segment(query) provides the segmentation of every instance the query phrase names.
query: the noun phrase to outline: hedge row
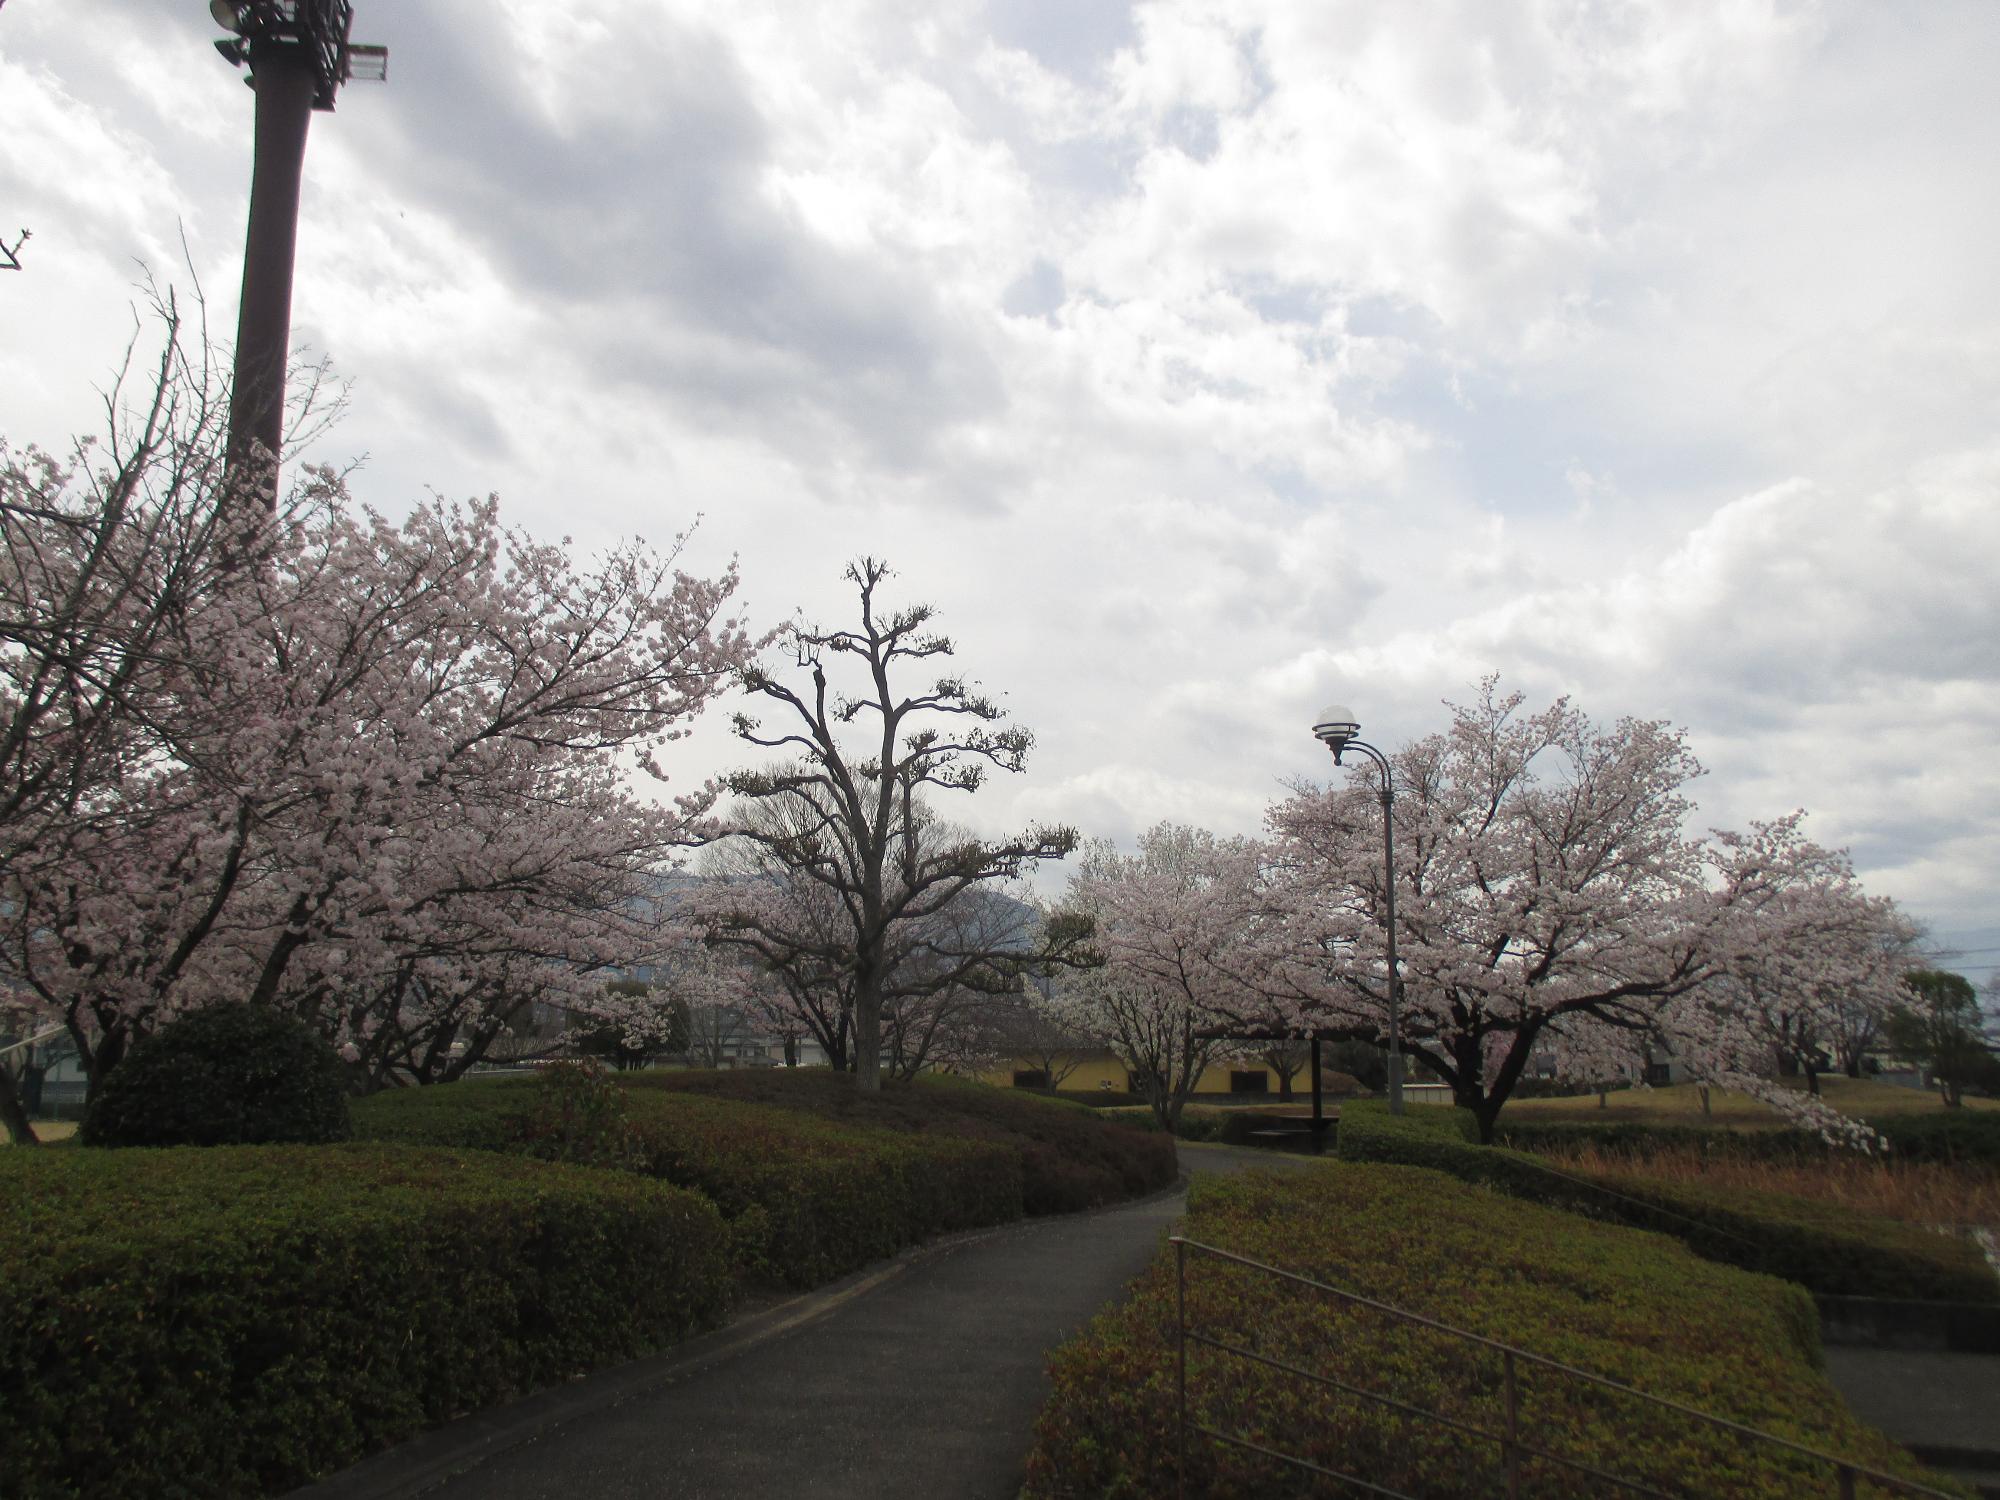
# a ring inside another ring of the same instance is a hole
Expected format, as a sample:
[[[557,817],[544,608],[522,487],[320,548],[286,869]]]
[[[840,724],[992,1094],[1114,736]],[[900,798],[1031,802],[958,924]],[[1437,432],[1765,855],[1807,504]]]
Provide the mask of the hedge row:
[[[1172,1139],[1116,1125],[1093,1108],[1032,1093],[998,1088],[965,1079],[929,1076],[910,1082],[886,1082],[877,1093],[855,1090],[851,1077],[824,1069],[768,1069],[764,1070],[658,1070],[628,1075],[625,1081],[636,1093],[695,1094],[764,1105],[843,1125],[866,1127],[929,1139],[955,1138],[1004,1143],[1019,1159],[1024,1211],[1030,1215],[1071,1212],[1129,1199],[1171,1184],[1179,1171]]]
[[[1510,1122],[1503,1116],[1495,1134],[1500,1143],[1520,1150],[1565,1152],[1588,1147],[1607,1154],[1643,1157],[1661,1150],[1687,1151],[1746,1159],[1787,1161],[1820,1159],[1832,1148],[1818,1134],[1793,1128],[1734,1130],[1687,1125],[1656,1125],[1639,1122],[1571,1123]],[[1866,1117],[1864,1122],[1886,1139],[1891,1160],[1978,1166],[2000,1169],[2000,1111],[1958,1111]]]
[[[1819,1370],[1813,1305],[1799,1288],[1700,1260],[1669,1239],[1598,1225],[1486,1192],[1466,1192],[1440,1173],[1407,1167],[1339,1164],[1312,1171],[1199,1180],[1186,1218],[1186,1235],[1881,1469],[1957,1492],[1854,1418]],[[1120,1304],[1051,1356],[1052,1391],[1037,1423],[1025,1496],[1129,1498],[1177,1493],[1174,1256],[1165,1250]],[[1505,1422],[1499,1354],[1241,1268],[1190,1254],[1187,1303],[1193,1331],[1497,1434]],[[1506,1493],[1499,1444],[1192,1343],[1187,1350],[1190,1420],[1400,1492],[1446,1500]],[[1666,1491],[1781,1500],[1832,1492],[1832,1469],[1778,1449],[1755,1448],[1694,1419],[1521,1362],[1521,1431],[1537,1445]],[[1185,1494],[1300,1494],[1304,1476],[1267,1458],[1191,1433]],[[1527,1461],[1521,1489],[1538,1497],[1603,1496],[1608,1483],[1541,1460]]]
[[[281,1492],[426,1428],[596,1366],[651,1352],[721,1318],[732,1286],[726,1225],[699,1195],[642,1179],[497,1156],[377,1144],[0,1153],[0,1493],[17,1500],[81,1496],[225,1496]]]
[[[619,1079],[634,1149],[620,1164],[710,1196],[732,1223],[739,1269],[744,1275],[800,1288],[818,1284],[938,1234],[1112,1201],[1173,1181],[1173,1143],[1100,1122],[1088,1111],[969,1084],[893,1088],[861,1097],[846,1078],[800,1071],[774,1083],[769,1075],[662,1071]],[[355,1106],[355,1131],[360,1137],[524,1151],[538,1081],[510,1077],[376,1095]]]
[[[1469,1113],[1428,1107],[1394,1117],[1377,1101],[1345,1106],[1337,1137],[1339,1155],[1346,1160],[1390,1161],[1436,1168],[1466,1180],[1599,1219],[1672,1234],[1710,1260],[1785,1277],[1817,1293],[1975,1302],[2000,1302],[2000,1284],[1975,1245],[1901,1223],[1786,1195],[1661,1183],[1635,1173],[1584,1177],[1562,1171],[1520,1150],[1478,1144]]]

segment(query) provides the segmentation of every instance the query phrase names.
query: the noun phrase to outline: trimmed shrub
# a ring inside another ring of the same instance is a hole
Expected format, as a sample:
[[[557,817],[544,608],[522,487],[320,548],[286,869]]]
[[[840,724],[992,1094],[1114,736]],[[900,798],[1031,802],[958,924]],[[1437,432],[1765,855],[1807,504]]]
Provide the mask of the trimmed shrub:
[[[1677,1150],[1707,1156],[1788,1162],[1821,1158],[1829,1148],[1823,1138],[1809,1132],[1784,1128],[1734,1129],[1688,1125],[1658,1125],[1635,1121],[1611,1121],[1603,1123],[1543,1122],[1526,1119],[1511,1124],[1504,1114],[1496,1126],[1495,1143],[1515,1150],[1565,1154],[1585,1148],[1637,1160],[1661,1150]]]
[[[1814,1307],[1800,1288],[1700,1260],[1670,1239],[1597,1224],[1460,1185],[1439,1173],[1409,1167],[1343,1164],[1196,1182],[1184,1233],[1199,1240],[1854,1460],[1957,1492],[1853,1417],[1819,1370]],[[1171,1248],[1134,1285],[1130,1300],[1104,1313],[1050,1358],[1051,1392],[1038,1421],[1024,1496],[1141,1497],[1176,1492],[1176,1279]],[[1501,1357],[1494,1352],[1191,1251],[1187,1287],[1192,1330],[1492,1433],[1505,1427]],[[1506,1491],[1499,1444],[1192,1343],[1187,1350],[1190,1420],[1407,1494],[1483,1499]],[[1777,1500],[1832,1490],[1832,1469],[1778,1449],[1758,1447],[1689,1417],[1521,1361],[1521,1431],[1533,1444],[1667,1491]],[[1304,1494],[1297,1470],[1190,1432],[1187,1495]],[[1606,1482],[1532,1457],[1523,1464],[1523,1494],[1594,1498],[1610,1491]]]
[[[263,1006],[221,1005],[192,1012],[138,1043],[124,1060],[106,1076],[79,1128],[79,1141],[92,1146],[159,1146],[329,1142],[350,1135],[348,1096],[342,1065],[326,1042],[299,1020]]]
[[[1624,1121],[1602,1123],[1511,1121],[1503,1114],[1496,1131],[1497,1142],[1521,1150],[1563,1153],[1587,1146],[1602,1153],[1641,1158],[1664,1148],[1749,1159],[1786,1161],[1822,1159],[1832,1148],[1816,1133],[1792,1128],[1737,1129]],[[1964,1110],[1870,1116],[1863,1121],[1886,1140],[1891,1159],[2000,1168],[2000,1111]]]
[[[938,1234],[1013,1220],[1023,1213],[1022,1152],[1004,1141],[943,1134],[917,1136],[722,1098],[636,1085],[650,1074],[619,1077],[609,1085],[622,1109],[622,1141],[602,1161],[704,1193],[730,1219],[738,1269],[746,1277],[800,1287],[816,1285]],[[550,1149],[552,1096],[575,1094],[565,1080],[491,1079],[376,1095],[356,1104],[356,1129],[363,1137],[521,1151]]]
[[[1183,1108],[1172,1134],[1177,1140],[1208,1141],[1221,1137],[1232,1112],[1211,1106],[1188,1104]],[[1135,1106],[1117,1106],[1101,1110],[1100,1115],[1106,1122],[1152,1133],[1162,1133],[1162,1127],[1149,1104]]]
[[[1961,1108],[1936,1112],[1867,1117],[1866,1122],[1888,1140],[1891,1152],[1900,1159],[1986,1167],[2000,1170],[2000,1111]]]
[[[1077,1211],[1138,1196],[1173,1183],[1178,1170],[1172,1137],[1115,1124],[1088,1108],[1034,1093],[997,1088],[968,1080],[928,1076],[912,1082],[885,1082],[880,1092],[861,1094],[848,1076],[817,1069],[767,1069],[759,1070],[658,1070],[629,1076],[624,1082],[640,1092],[663,1091],[753,1102],[855,1126],[868,1126],[920,1137],[956,1137],[1005,1143],[1019,1157],[1024,1211],[1031,1215]]]
[[[534,1110],[538,1079],[527,1075],[489,1075],[443,1084],[387,1090],[352,1101],[351,1109],[355,1138],[377,1141],[501,1151],[519,1150],[523,1145],[526,1123]]]
[[[1706,1258],[1795,1280],[1816,1293],[2000,1303],[2000,1284],[1976,1246],[1901,1223],[1803,1199],[1743,1190],[1665,1185],[1637,1173],[1586,1177],[1563,1171],[1521,1151],[1476,1144],[1476,1128],[1468,1111],[1425,1108],[1392,1117],[1383,1105],[1370,1100],[1343,1109],[1337,1152],[1345,1160],[1387,1161],[1432,1167],[1469,1181],[1596,1218],[1672,1234]]]
[[[0,1492],[15,1500],[78,1496],[221,1496],[282,1492],[449,1418],[666,1345],[721,1318],[731,1286],[725,1225],[699,1195],[634,1177],[476,1153],[371,1144],[127,1151],[0,1152],[0,1427]]]

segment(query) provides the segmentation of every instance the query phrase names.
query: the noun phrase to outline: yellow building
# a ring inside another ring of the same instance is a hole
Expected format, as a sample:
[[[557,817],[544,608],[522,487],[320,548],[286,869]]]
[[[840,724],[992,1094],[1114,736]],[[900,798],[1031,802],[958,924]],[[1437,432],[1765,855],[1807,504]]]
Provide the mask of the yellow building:
[[[1061,1093],[1104,1093],[1143,1096],[1143,1081],[1132,1074],[1123,1061],[1108,1051],[1059,1053],[1051,1057],[1015,1057],[974,1075],[981,1081],[995,1086],[1042,1090],[1051,1086]],[[1197,1080],[1194,1095],[1204,1098],[1278,1097],[1281,1093],[1281,1077],[1260,1058],[1252,1057],[1216,1058]],[[1293,1078],[1294,1093],[1310,1094],[1310,1076],[1303,1067]]]

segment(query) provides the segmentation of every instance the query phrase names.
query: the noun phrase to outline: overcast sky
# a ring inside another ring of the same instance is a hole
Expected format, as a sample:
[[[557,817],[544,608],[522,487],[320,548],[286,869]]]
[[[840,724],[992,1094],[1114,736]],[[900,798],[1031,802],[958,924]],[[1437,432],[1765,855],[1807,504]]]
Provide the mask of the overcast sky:
[[[377,508],[496,490],[512,522],[591,547],[633,531],[664,541],[701,514],[691,560],[710,569],[737,555],[755,620],[846,618],[841,562],[865,550],[893,560],[902,597],[938,603],[962,659],[1039,737],[1029,771],[953,812],[980,827],[1052,817],[1122,840],[1162,817],[1248,834],[1284,778],[1328,770],[1307,728],[1322,701],[1347,700],[1379,744],[1430,732],[1488,671],[1532,696],[1679,722],[1711,772],[1697,789],[1704,823],[1727,826],[1805,806],[1820,840],[1851,847],[1869,883],[1942,930],[2000,944],[2000,273],[2000,5],[1989,3],[1338,4],[1330,0],[818,0],[356,0],[355,38],[390,45],[389,83],[351,84],[311,128],[294,335],[353,382],[353,409],[324,451],[367,459],[354,488]],[[9,0],[0,16],[0,231],[32,230],[21,273],[0,272],[0,433],[51,445],[84,428],[130,328],[139,270],[207,292],[221,333],[234,324],[253,98],[216,54],[203,0]],[[691,778],[736,759],[719,719],[681,757]]]

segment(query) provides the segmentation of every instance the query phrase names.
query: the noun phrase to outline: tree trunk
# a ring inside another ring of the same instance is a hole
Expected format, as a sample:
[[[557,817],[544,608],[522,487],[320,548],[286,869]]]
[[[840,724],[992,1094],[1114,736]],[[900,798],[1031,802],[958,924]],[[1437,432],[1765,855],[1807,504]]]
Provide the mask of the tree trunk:
[[[881,1000],[873,983],[865,980],[857,988],[855,1001],[854,1068],[857,1089],[862,1092],[879,1092],[881,1084]]]
[[[1497,1124],[1500,1102],[1495,1100],[1486,1102],[1475,1112],[1479,1143],[1483,1145],[1493,1144]]]
[[[4,1125],[13,1144],[20,1146],[36,1146],[40,1143],[17,1093],[13,1076],[4,1066],[0,1066],[0,1125]]]

